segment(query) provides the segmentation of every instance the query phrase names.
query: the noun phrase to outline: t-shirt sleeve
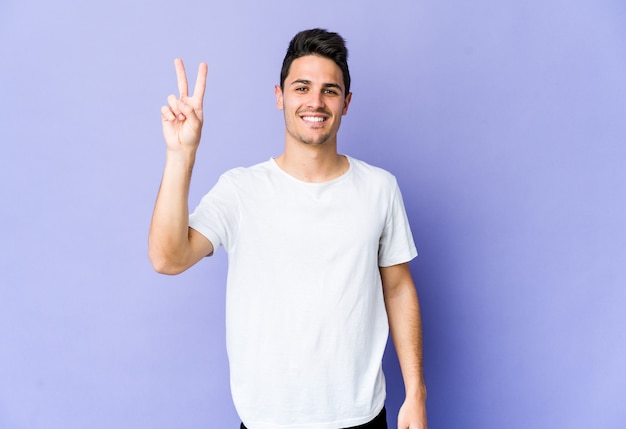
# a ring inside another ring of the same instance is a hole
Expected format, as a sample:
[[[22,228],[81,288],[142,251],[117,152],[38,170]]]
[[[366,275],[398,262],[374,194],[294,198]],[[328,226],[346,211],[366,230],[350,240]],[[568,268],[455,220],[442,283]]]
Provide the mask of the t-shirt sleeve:
[[[401,193],[396,181],[394,180],[392,191],[384,228],[379,241],[379,267],[386,267],[403,263],[410,261],[417,256],[417,250],[413,238]]]
[[[224,246],[228,251],[236,233],[236,229],[238,213],[238,195],[234,186],[226,175],[222,175],[213,188],[203,197],[198,205],[189,217],[189,226],[204,235],[213,245],[214,249]]]

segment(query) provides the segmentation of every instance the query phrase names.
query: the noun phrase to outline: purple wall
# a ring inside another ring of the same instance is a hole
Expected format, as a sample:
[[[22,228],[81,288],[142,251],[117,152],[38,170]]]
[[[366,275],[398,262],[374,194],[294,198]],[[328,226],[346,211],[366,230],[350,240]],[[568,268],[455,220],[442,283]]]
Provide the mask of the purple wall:
[[[273,89],[288,40],[298,30],[319,25],[344,34],[351,50],[354,98],[339,139],[343,151],[391,170],[399,178],[421,256],[413,264],[423,309],[429,416],[431,428],[622,428],[626,420],[626,100],[626,7],[622,1],[598,0],[374,2],[321,0],[316,3],[231,1],[27,1],[7,0],[0,5],[0,53],[1,57],[0,154],[0,429],[235,428],[238,423],[230,398],[224,340],[223,307],[226,258],[223,252],[176,278],[153,274],[146,255],[147,230],[164,160],[159,110],[169,93],[177,91],[172,58],[182,56],[194,72],[200,60],[209,62],[206,127],[192,186],[192,207],[226,168],[255,163],[280,153],[283,141],[282,114],[274,109]],[[392,355],[385,357],[392,425],[403,394],[398,367]]]

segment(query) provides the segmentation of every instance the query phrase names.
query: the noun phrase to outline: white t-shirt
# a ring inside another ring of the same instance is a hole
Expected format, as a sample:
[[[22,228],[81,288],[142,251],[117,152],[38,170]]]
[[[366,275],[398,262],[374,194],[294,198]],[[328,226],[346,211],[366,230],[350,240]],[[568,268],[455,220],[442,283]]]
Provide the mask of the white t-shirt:
[[[417,255],[400,192],[394,177],[386,171],[349,157],[350,168],[345,174],[331,181],[320,183],[302,182],[283,171],[273,159],[248,168],[239,168],[227,171],[190,216],[190,226],[208,238],[216,249],[223,244],[229,259],[226,312],[227,347],[231,374],[231,387],[234,403],[243,422],[251,429],[334,429],[359,425],[372,420],[383,408],[385,397],[385,383],[381,363],[388,335],[388,324],[383,298],[379,267],[407,262]]]

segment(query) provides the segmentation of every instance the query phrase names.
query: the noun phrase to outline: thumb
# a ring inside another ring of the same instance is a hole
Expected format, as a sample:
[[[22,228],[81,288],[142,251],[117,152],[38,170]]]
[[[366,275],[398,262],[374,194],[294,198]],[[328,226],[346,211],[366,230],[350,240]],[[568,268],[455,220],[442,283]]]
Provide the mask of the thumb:
[[[202,111],[194,109],[194,107],[183,100],[178,99],[178,108],[181,113],[183,117],[178,119],[184,120],[193,128],[198,128],[202,126]]]

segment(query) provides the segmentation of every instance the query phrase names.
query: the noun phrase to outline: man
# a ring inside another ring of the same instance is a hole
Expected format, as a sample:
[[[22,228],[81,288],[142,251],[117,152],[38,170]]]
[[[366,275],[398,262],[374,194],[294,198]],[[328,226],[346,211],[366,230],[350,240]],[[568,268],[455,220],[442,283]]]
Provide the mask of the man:
[[[277,107],[285,113],[285,150],[280,156],[248,168],[238,168],[225,173],[189,217],[187,204],[191,174],[201,135],[207,66],[201,63],[193,95],[189,95],[183,61],[175,60],[180,97],[170,96],[161,111],[167,151],[165,170],[155,206],[149,237],[149,256],[157,272],[171,274],[182,272],[223,245],[229,256],[226,314],[227,340],[233,401],[246,429],[302,429],[387,428],[384,405],[385,385],[381,362],[390,328],[405,382],[406,398],[398,417],[399,429],[425,429],[427,425],[422,367],[421,326],[417,295],[408,264],[416,252],[399,190],[392,174],[337,152],[337,133],[352,98],[345,42],[338,34],[314,28],[297,34],[290,43],[275,93]]]

